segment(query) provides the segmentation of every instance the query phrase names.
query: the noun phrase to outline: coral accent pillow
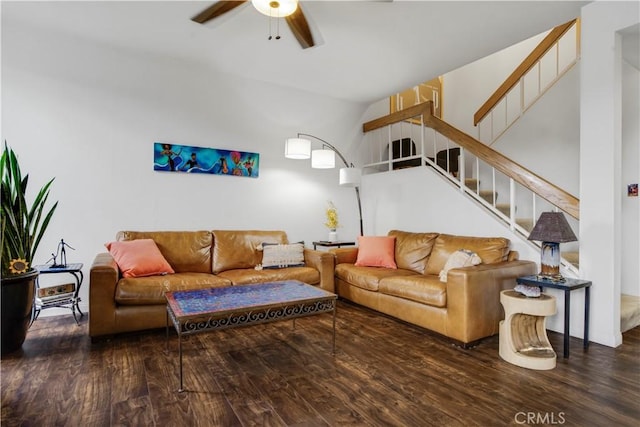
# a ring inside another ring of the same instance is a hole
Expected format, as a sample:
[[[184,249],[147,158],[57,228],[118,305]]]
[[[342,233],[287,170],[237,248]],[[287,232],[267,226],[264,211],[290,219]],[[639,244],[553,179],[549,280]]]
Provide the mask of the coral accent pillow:
[[[394,256],[395,254],[395,246],[396,236],[358,236],[358,253],[355,265],[358,266],[381,267],[397,269],[397,267]]]
[[[104,244],[115,260],[124,277],[129,278],[168,274],[173,274],[174,270],[161,253],[156,244],[152,239],[138,239],[127,241],[117,241]]]

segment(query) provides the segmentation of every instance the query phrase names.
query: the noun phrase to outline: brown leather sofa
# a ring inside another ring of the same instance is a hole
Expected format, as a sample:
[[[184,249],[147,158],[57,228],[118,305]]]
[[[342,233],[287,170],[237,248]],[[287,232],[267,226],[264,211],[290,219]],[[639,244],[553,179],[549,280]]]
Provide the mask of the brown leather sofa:
[[[499,299],[501,290],[513,288],[517,277],[536,273],[537,268],[535,262],[518,260],[518,253],[509,249],[509,240],[504,238],[465,237],[434,233],[415,233],[393,230],[387,234],[396,237],[395,248],[395,259],[398,269],[356,266],[358,248],[343,248],[330,250],[336,257],[335,277],[336,293],[346,299],[449,337],[461,343],[466,347],[481,339],[498,333],[503,312]],[[440,281],[439,274],[451,254],[461,249],[473,251],[480,256],[482,264],[449,270],[446,284]]]
[[[89,332],[92,339],[119,333],[166,327],[166,300],[163,294],[168,291],[218,287],[283,280],[297,280],[334,291],[334,256],[327,252],[304,249],[304,266],[256,270],[255,266],[261,263],[262,253],[258,248],[263,243],[288,244],[286,233],[282,231],[254,231],[215,230],[211,231],[122,231],[117,233],[116,240],[153,239],[164,257],[174,270],[175,274],[145,277],[123,278],[113,257],[108,253],[101,253],[96,256],[90,271],[89,308]]]

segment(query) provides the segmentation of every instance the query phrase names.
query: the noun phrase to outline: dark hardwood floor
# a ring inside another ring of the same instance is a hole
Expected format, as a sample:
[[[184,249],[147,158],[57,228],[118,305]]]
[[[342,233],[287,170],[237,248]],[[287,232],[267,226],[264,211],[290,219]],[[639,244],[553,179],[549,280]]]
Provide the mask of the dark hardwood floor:
[[[559,356],[555,370],[535,371],[513,366],[498,357],[498,335],[485,340],[472,349],[464,350],[443,337],[339,300],[336,356],[331,355],[331,315],[326,314],[297,320],[295,331],[289,321],[189,336],[184,344],[185,393],[177,393],[178,383],[177,335],[171,332],[169,353],[165,352],[165,330],[116,337],[111,340],[91,345],[86,315],[78,327],[71,315],[37,319],[30,331],[22,350],[1,359],[2,426],[293,426],[348,425],[377,426],[454,426],[553,425],[578,426],[639,426],[640,414],[640,327],[624,334],[624,345],[614,349],[592,343],[588,351],[583,353],[581,339],[572,339],[571,358],[562,359],[562,335],[550,332],[550,338]]]

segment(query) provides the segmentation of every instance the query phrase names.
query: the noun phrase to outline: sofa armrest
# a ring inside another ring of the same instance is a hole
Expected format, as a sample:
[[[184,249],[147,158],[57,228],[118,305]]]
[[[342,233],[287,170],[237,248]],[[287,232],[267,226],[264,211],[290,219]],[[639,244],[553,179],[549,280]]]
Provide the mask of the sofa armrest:
[[[345,248],[335,248],[328,251],[336,257],[335,264],[347,263],[354,264],[356,263],[358,252],[358,247],[349,247]]]
[[[90,272],[89,301],[89,333],[91,337],[109,334],[114,329],[115,321],[115,294],[116,286],[120,277],[119,269],[113,257],[108,253],[99,253],[94,260]]]
[[[334,275],[335,261],[334,255],[328,252],[309,249],[305,248],[304,251],[304,258],[306,266],[314,268],[318,270],[320,274],[320,287],[325,290],[334,293],[335,291]]]
[[[500,291],[515,287],[517,277],[534,274],[537,270],[537,265],[533,261],[517,260],[490,264],[486,264],[449,270],[447,277],[447,307],[449,319],[448,326],[450,335],[455,338],[467,343],[483,337],[496,334],[499,329],[499,323],[503,316],[503,310],[500,303]]]

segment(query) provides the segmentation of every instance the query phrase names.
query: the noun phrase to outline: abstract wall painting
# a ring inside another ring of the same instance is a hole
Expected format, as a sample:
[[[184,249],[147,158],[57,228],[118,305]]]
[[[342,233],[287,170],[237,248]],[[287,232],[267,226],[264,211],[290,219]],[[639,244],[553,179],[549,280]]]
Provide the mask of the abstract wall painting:
[[[154,170],[161,171],[211,174],[237,176],[257,178],[259,174],[259,153],[255,153],[231,150],[209,148],[154,142]]]

